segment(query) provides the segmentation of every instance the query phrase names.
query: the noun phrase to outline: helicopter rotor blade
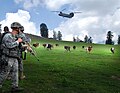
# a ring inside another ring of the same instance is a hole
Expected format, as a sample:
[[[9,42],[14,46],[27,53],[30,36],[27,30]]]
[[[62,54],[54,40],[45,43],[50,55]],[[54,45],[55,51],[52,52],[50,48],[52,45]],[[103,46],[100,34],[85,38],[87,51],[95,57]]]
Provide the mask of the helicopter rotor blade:
[[[53,12],[61,12],[59,11],[50,11]]]
[[[81,12],[72,12],[75,13],[83,13]]]
[[[67,9],[65,8],[60,11],[50,11],[53,12],[61,12]]]
[[[66,8],[65,8],[60,11],[62,11],[66,10]]]

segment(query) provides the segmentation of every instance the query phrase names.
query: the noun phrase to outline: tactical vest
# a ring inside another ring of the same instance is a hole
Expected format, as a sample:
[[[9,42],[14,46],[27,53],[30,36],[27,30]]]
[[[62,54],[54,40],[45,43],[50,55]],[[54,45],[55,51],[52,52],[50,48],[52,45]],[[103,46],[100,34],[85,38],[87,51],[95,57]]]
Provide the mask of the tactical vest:
[[[19,47],[18,46],[14,48],[7,48],[5,44],[3,44],[5,43],[1,44],[2,55],[4,55],[10,58],[20,58]],[[1,41],[2,41],[2,40],[1,39]]]

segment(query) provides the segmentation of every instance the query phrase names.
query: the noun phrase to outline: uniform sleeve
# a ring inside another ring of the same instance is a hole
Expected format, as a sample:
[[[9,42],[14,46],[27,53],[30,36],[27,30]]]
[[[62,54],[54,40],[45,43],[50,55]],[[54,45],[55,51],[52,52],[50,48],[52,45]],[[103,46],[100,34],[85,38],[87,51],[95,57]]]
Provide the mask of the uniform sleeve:
[[[4,43],[7,48],[14,48],[18,46],[19,46],[19,42],[15,41],[15,37],[14,39],[11,35],[8,35],[3,38]]]
[[[22,37],[23,41],[23,42],[27,42],[27,40],[25,34],[23,34],[23,39]]]
[[[24,33],[19,33],[18,37],[22,39],[24,43],[25,42],[27,41],[26,37]]]

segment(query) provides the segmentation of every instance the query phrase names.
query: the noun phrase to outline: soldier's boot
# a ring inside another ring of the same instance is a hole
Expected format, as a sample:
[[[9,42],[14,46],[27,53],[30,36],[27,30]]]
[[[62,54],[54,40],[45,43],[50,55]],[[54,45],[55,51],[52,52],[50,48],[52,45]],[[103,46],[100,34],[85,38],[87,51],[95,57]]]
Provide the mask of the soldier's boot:
[[[17,87],[13,87],[11,90],[12,93],[16,92],[20,92],[24,90],[23,88]]]
[[[25,76],[23,72],[20,72],[19,77],[20,80],[25,79]]]

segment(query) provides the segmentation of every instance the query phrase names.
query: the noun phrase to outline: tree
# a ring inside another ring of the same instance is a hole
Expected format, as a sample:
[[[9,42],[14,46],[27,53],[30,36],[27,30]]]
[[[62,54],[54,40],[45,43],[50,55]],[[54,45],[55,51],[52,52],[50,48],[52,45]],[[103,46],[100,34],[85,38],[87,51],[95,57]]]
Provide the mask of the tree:
[[[48,29],[46,25],[47,24],[42,23],[40,26],[40,32],[42,37],[48,38]]]
[[[57,35],[58,40],[62,40],[62,35],[60,31],[58,31],[58,37]]]
[[[111,31],[108,31],[107,36],[106,44],[110,44],[111,45],[115,43],[112,41],[113,35]]]
[[[73,42],[76,42],[76,40],[74,36],[73,38]]]
[[[88,39],[88,43],[92,43],[93,39],[92,41],[92,37],[91,37],[89,38]]]
[[[57,40],[57,35],[56,31],[53,30],[53,39]]]
[[[80,42],[80,40],[78,36],[76,39],[77,42]]]
[[[84,42],[87,43],[88,43],[88,37],[89,36],[85,35]]]
[[[118,35],[118,44],[120,44],[120,35]]]

